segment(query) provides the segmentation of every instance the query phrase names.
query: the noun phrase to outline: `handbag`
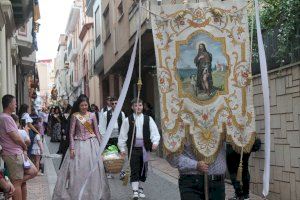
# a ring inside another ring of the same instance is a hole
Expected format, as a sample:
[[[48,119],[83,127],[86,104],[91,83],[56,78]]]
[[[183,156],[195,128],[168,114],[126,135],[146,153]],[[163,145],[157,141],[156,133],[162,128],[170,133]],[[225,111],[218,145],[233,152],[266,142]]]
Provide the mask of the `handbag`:
[[[28,160],[30,159],[25,159],[24,154],[22,154],[23,162],[23,168],[26,169],[30,169],[31,165],[30,161]]]

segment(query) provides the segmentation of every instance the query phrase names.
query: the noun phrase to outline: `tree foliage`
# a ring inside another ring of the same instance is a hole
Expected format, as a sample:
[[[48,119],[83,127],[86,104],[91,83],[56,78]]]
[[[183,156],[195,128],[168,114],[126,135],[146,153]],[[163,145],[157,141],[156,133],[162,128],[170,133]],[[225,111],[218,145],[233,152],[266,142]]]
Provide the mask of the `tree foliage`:
[[[272,42],[277,44],[274,46],[268,46],[268,41],[265,41],[266,45],[266,49],[269,48],[274,48],[272,55],[268,55],[273,59],[273,62],[277,64],[277,67],[288,62],[291,62],[292,59],[300,60],[299,54],[300,50],[300,0],[261,0],[260,3],[261,24],[263,31],[264,38],[272,38]],[[254,54],[256,54],[258,49],[254,47]],[[298,53],[295,54],[296,50]],[[293,59],[290,57],[294,56]],[[289,61],[286,60],[289,59]]]

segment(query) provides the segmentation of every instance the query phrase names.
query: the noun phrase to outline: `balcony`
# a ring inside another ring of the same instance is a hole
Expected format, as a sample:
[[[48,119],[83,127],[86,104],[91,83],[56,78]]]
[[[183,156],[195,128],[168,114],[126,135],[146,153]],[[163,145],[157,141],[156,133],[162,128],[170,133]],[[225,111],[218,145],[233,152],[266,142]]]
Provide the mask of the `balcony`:
[[[32,0],[11,0],[14,17],[15,24],[17,28],[18,28],[24,24],[26,23],[26,22],[32,14],[33,2]]]
[[[79,19],[80,15],[80,8],[78,7],[73,6],[71,10],[67,24],[66,31],[67,34],[69,34],[75,31],[76,25]]]
[[[79,48],[75,48],[71,49],[69,56],[69,61],[71,62],[75,60],[79,52]]]
[[[4,25],[5,21],[5,19],[4,14],[2,10],[1,5],[0,6],[0,29],[2,29]]]
[[[26,74],[33,73],[35,69],[36,57],[36,52],[34,51],[33,53],[28,56],[24,57],[22,57],[21,62],[22,67],[21,68],[23,74]]]
[[[31,33],[32,31],[32,18],[30,18],[30,20],[25,24],[18,29],[16,33],[16,42],[18,46],[22,56],[29,56],[34,51],[33,44],[33,38]]]
[[[13,13],[11,1],[7,0],[1,0],[0,5],[0,10],[2,10],[2,16],[4,19],[7,35],[10,37],[12,37],[15,30],[15,23]],[[1,15],[1,11],[0,13]]]
[[[79,38],[82,42],[89,29],[93,27],[93,22],[89,22],[88,19],[85,23],[84,21],[83,24],[81,31],[79,35]]]

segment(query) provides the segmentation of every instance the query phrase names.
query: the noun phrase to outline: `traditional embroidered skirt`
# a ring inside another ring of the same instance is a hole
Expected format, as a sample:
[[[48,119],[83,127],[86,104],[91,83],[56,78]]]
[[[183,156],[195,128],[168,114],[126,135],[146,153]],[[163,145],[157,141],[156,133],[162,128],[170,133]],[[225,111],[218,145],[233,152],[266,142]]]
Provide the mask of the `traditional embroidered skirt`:
[[[96,153],[99,149],[99,144],[96,138],[92,138],[85,141],[75,140],[75,159],[70,159],[69,149],[66,154],[60,170],[57,175],[57,182],[54,191],[53,196],[53,200],[73,200],[78,199],[79,194],[82,187],[87,177],[95,163],[97,159]],[[82,199],[87,200],[110,200],[110,191],[108,183],[106,176],[102,159],[100,159],[97,164],[97,168],[93,172],[88,181],[83,194]]]

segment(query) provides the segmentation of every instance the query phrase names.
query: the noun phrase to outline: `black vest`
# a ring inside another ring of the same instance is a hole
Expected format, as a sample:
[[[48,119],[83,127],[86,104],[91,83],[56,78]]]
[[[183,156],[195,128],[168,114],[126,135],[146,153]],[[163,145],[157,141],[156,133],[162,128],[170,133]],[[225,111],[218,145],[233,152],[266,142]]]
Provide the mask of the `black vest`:
[[[122,112],[120,112],[120,113],[117,120],[118,124],[118,127],[120,133],[120,129],[123,121],[122,116]],[[107,122],[106,127],[107,127],[112,117],[112,110],[108,110],[110,111],[107,111]]]
[[[107,111],[108,111],[108,107],[106,105],[103,109],[103,113]]]
[[[149,116],[145,115],[144,114],[143,132],[144,148],[145,146],[146,151],[152,151],[152,143],[150,137],[150,120]],[[131,146],[132,137],[133,133],[134,125],[135,122],[133,114],[128,117],[129,125],[128,137],[127,144],[128,150],[130,150]],[[136,133],[136,131],[134,134],[133,145],[135,145]]]

